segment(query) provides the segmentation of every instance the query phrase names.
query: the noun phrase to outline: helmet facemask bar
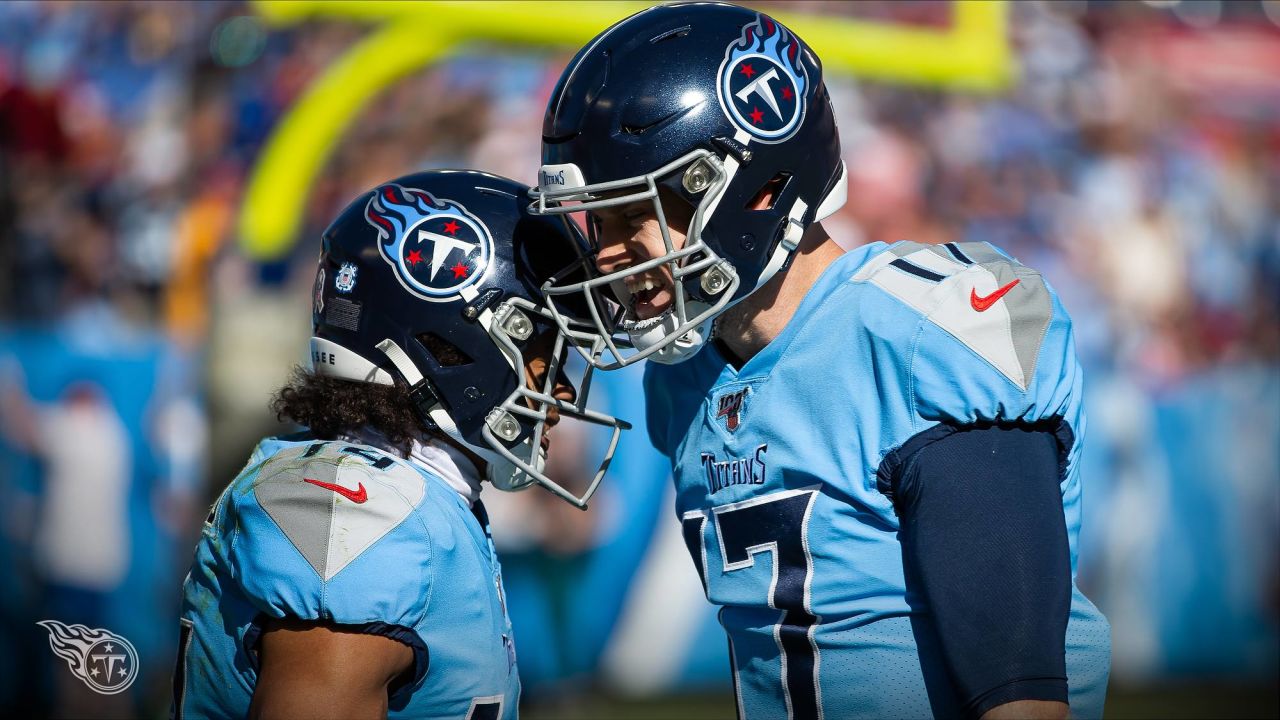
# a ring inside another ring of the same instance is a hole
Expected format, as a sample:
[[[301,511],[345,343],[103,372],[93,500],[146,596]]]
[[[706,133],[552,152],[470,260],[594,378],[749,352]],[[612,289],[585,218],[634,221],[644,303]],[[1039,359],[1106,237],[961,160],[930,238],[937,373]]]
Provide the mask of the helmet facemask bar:
[[[707,331],[706,324],[730,305],[740,282],[735,271],[702,241],[702,231],[728,185],[730,174],[719,157],[699,148],[650,173],[614,181],[556,189],[536,188],[530,191],[535,200],[529,209],[539,214],[569,214],[650,201],[664,244],[665,254],[610,273],[601,273],[588,262],[583,265],[589,279],[569,284],[559,284],[568,271],[551,278],[542,288],[551,316],[590,364],[605,370],[617,369],[657,354],[657,361],[698,349]],[[619,320],[631,312],[624,307],[618,317],[609,312],[608,290],[623,285],[624,279],[665,265],[672,279],[673,304],[658,316],[620,328]],[[685,172],[686,191],[703,193],[702,201],[695,204],[683,247],[677,249],[673,243],[659,193],[658,180],[678,171]],[[581,293],[590,317],[578,318],[564,312],[556,297]],[[688,297],[684,288],[685,279],[698,276],[705,292],[718,296],[711,305]],[[573,320],[582,320],[596,331],[586,334],[571,328]],[[588,235],[598,250],[595,222],[587,222]],[[706,172],[693,187],[688,183],[696,167]],[[615,194],[641,185],[639,192]],[[636,351],[625,355],[624,347]]]
[[[537,483],[578,508],[584,508],[598,487],[612,460],[622,431],[631,427],[627,422],[597,411],[586,409],[594,367],[588,363],[580,382],[579,396],[572,403],[553,397],[567,353],[567,334],[557,329],[542,388],[530,388],[526,378],[524,353],[517,347],[507,326],[513,312],[531,313],[550,319],[551,313],[521,297],[512,297],[500,306],[489,328],[489,334],[511,364],[520,379],[516,389],[500,404],[493,409],[482,429],[482,435],[488,450],[515,467],[511,479],[502,489],[515,491]],[[555,407],[561,418],[572,418],[592,424],[611,428],[611,435],[604,454],[585,491],[578,496],[545,475],[546,454],[541,445],[546,432],[547,410]],[[513,442],[521,429],[516,416],[533,423],[532,431],[523,441]],[[513,438],[504,440],[499,434],[503,429],[510,433],[514,430]]]

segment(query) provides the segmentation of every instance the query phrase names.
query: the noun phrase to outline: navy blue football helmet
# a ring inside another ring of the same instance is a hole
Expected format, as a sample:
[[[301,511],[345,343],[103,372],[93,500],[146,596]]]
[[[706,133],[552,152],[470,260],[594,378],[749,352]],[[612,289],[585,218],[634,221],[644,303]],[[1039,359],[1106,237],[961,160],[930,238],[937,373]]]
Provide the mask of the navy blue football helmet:
[[[565,274],[543,287],[550,307],[566,333],[571,329],[572,308],[564,305],[572,296],[587,301],[590,336],[575,336],[593,364],[607,370],[647,358],[674,363],[693,355],[709,337],[711,320],[786,268],[807,227],[836,211],[844,203],[847,183],[833,112],[817,56],[795,35],[768,16],[738,6],[716,3],[658,5],[626,18],[598,35],[571,60],[553,91],[544,121],[542,166],[532,208],[538,214],[586,212],[589,234],[594,233],[591,210],[646,201],[652,203],[667,247],[663,256],[605,275],[586,267],[587,281]],[[676,284],[672,306],[659,317],[640,321],[629,315],[624,278],[666,265]],[[659,191],[690,206],[691,220],[683,247],[675,247],[667,230]],[[772,197],[767,207],[757,209],[759,197]]]
[[[607,468],[625,422],[585,408],[590,382],[590,367],[581,379],[574,403],[551,397],[567,351],[566,338],[541,302],[539,288],[553,273],[574,261],[584,241],[576,227],[564,218],[534,216],[527,210],[529,187],[507,179],[475,171],[433,171],[409,175],[383,184],[355,199],[325,231],[313,297],[312,371],[318,375],[388,385],[405,382],[411,404],[426,425],[449,436],[487,461],[487,478],[499,489],[516,490],[539,484],[579,507],[585,507]],[[565,415],[612,428],[611,441],[586,492],[577,496],[545,475],[543,439],[548,408]],[[546,333],[556,333],[544,387],[530,387],[525,372],[526,351]]]

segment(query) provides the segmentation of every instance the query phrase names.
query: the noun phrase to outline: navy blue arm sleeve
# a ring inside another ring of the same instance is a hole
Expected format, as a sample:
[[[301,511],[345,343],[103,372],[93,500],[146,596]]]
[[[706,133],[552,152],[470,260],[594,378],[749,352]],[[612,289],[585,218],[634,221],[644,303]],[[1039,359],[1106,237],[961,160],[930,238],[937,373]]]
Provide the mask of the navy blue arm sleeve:
[[[1001,427],[944,428],[899,451],[900,461],[887,480],[898,512],[908,590],[926,606],[924,625],[933,632],[952,683],[966,715],[974,718],[998,705],[1019,700],[1067,701],[1065,638],[1071,595],[1069,548],[1059,486],[1063,464],[1063,438],[1045,428]]]

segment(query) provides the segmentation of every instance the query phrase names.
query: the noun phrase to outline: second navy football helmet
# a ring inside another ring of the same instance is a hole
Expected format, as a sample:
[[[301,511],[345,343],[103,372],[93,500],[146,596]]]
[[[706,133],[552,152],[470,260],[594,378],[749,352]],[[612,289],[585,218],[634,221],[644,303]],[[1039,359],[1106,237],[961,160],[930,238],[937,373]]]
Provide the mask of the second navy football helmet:
[[[540,301],[539,288],[553,272],[573,262],[582,243],[578,229],[564,218],[538,217],[528,212],[527,185],[475,171],[433,171],[409,175],[383,184],[353,201],[325,231],[313,299],[312,371],[318,375],[388,385],[405,382],[409,399],[423,423],[453,439],[487,461],[487,477],[497,488],[516,491],[537,483],[579,507],[584,507],[606,471],[626,422],[586,408],[591,377],[590,366],[578,384],[576,401],[568,402],[552,396],[567,350],[567,339]],[[585,492],[577,495],[545,475],[543,437],[549,409],[613,429],[607,448]],[[529,349],[549,331],[556,335],[543,387],[531,387],[524,372]]]
[[[834,117],[818,58],[799,38],[770,17],[742,7],[716,3],[659,5],[631,16],[599,34],[569,62],[551,96],[543,126],[543,160],[532,210],[544,215],[586,212],[589,235],[594,233],[593,210],[648,201],[662,229],[665,254],[604,275],[587,266],[588,279],[561,275],[544,287],[548,302],[566,333],[571,329],[569,298],[586,300],[591,332],[578,338],[595,366],[611,369],[646,358],[674,363],[693,355],[709,337],[711,320],[786,268],[807,227],[836,211],[844,203],[847,183]],[[672,306],[657,318],[639,320],[628,310],[624,278],[666,266],[675,285]],[[677,248],[668,231],[660,194],[687,204],[691,219],[683,245]],[[756,201],[769,196],[766,208]]]

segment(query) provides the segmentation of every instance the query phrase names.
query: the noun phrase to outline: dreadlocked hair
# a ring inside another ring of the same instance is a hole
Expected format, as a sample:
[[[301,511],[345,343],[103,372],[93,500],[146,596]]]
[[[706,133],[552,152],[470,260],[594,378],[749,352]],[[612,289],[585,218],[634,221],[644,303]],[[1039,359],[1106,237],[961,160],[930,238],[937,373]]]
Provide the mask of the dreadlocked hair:
[[[408,457],[414,439],[437,434],[424,426],[413,410],[408,399],[408,386],[398,377],[394,386],[346,380],[317,375],[295,366],[287,384],[272,397],[270,407],[280,421],[290,421],[306,427],[318,438],[329,439],[370,427],[385,437],[404,457]]]

